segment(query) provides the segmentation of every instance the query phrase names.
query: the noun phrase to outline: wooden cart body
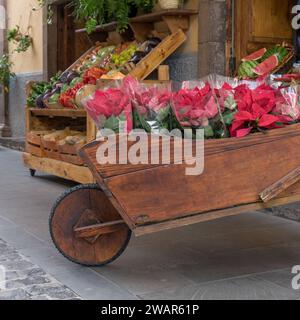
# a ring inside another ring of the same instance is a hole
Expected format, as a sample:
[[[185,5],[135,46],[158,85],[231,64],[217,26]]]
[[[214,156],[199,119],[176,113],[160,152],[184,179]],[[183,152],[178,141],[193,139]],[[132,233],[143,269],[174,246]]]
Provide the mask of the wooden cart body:
[[[300,125],[298,124],[280,129],[251,135],[242,139],[206,140],[205,145],[205,161],[203,174],[194,176],[186,175],[186,165],[174,163],[167,165],[99,165],[96,159],[96,153],[98,148],[103,142],[96,141],[89,144],[80,151],[81,156],[92,172],[97,182],[131,230],[137,235],[141,235],[223,217],[274,206],[282,205],[300,200],[300,183],[296,183],[282,192],[271,201],[264,204],[259,195],[264,190],[287,175],[300,165]]]
[[[179,157],[171,157],[170,164],[129,164],[99,164],[97,157],[99,147],[105,143],[110,143],[118,149],[118,144],[124,143],[124,136],[117,136],[117,140],[95,141],[83,147],[79,153],[97,182],[97,185],[81,185],[69,190],[58,199],[50,214],[50,230],[53,241],[59,251],[71,261],[87,266],[102,266],[112,262],[122,254],[128,244],[132,231],[137,236],[247,212],[290,203],[300,200],[300,123],[280,129],[251,135],[242,139],[205,140],[204,157],[204,172],[200,175],[187,175],[186,169],[188,165],[183,163]],[[161,149],[163,145],[160,139],[155,142],[148,136],[147,154],[154,147]],[[135,143],[127,141],[129,150]],[[171,150],[179,151],[171,145]]]

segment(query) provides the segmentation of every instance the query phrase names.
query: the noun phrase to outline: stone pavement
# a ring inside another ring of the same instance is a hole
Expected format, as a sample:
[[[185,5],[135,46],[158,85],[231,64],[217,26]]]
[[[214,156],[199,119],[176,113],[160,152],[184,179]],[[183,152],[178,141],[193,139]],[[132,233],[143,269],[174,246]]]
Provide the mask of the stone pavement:
[[[220,299],[300,299],[300,290],[293,290],[291,283],[294,276],[291,272],[293,266],[300,265],[300,227],[299,223],[260,213],[250,213],[209,222],[132,239],[127,249],[119,259],[109,266],[102,268],[85,268],[68,261],[57,252],[51,241],[48,229],[48,218],[51,207],[58,196],[73,184],[60,179],[39,173],[35,178],[31,178],[27,169],[22,166],[21,154],[15,151],[8,150],[0,147],[0,238],[15,249],[17,253],[46,272],[44,278],[61,283],[83,299]],[[51,296],[51,290],[37,294]],[[50,285],[44,282],[41,287],[46,288]]]
[[[0,240],[0,264],[2,273],[0,279],[0,300],[70,300],[76,300],[81,299],[74,292],[59,282],[53,277],[51,275],[47,274],[39,267],[30,262],[29,259],[20,254],[6,243],[2,240]]]

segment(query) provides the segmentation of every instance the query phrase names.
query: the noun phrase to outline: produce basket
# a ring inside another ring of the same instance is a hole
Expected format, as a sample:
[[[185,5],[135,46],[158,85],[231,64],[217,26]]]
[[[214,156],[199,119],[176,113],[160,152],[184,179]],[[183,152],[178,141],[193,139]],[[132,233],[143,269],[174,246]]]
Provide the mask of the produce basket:
[[[103,265],[111,262],[120,256],[128,244],[132,232],[137,236],[247,212],[285,204],[300,200],[299,166],[300,152],[300,123],[264,133],[256,133],[240,139],[205,140],[204,173],[194,176],[186,174],[187,165],[173,160],[168,166],[162,163],[154,165],[110,164],[100,165],[96,160],[97,149],[105,142],[95,141],[81,148],[80,155],[93,174],[98,185],[82,185],[69,190],[58,199],[51,213],[50,224],[52,238],[59,251],[71,261],[85,265]],[[161,141],[156,142],[161,148]],[[119,139],[115,145],[118,149]]]
[[[274,69],[273,73],[280,73],[284,74],[289,72],[292,69],[294,61],[295,53],[294,47],[284,43],[283,46],[287,49],[288,53],[288,54],[285,58],[276,69]]]
[[[43,136],[47,134],[51,133],[51,131],[31,131],[26,134],[26,151],[31,154],[39,157],[43,156],[42,137]]]
[[[61,160],[75,165],[80,165],[80,166],[84,165],[84,163],[82,159],[78,156],[78,152],[81,147],[83,147],[84,143],[85,142],[79,142],[77,143],[72,144],[74,145],[67,144],[69,143],[58,144],[58,150],[60,153]]]
[[[241,63],[238,69],[238,77],[248,80],[249,79],[256,79],[262,76],[263,77],[267,75],[279,73],[284,74],[288,73],[292,69],[294,61],[295,53],[294,47],[284,42],[280,45],[277,45],[268,49],[264,48],[260,49],[246,57],[243,58]]]

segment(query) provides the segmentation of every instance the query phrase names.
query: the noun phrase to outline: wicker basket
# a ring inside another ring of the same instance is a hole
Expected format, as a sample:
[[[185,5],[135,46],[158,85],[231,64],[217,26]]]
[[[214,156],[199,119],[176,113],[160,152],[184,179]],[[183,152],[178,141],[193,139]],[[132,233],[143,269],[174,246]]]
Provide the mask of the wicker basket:
[[[284,43],[281,45],[283,46],[287,49],[288,53],[288,54],[285,58],[272,72],[272,74],[280,73],[285,74],[283,73],[287,73],[292,69],[294,61],[295,53],[294,47],[291,46],[291,45]]]
[[[180,4],[180,0],[159,0],[159,3],[161,8],[166,10],[167,9],[178,9]]]
[[[293,46],[284,42],[281,46],[287,48],[285,49],[289,52],[288,53],[284,60],[274,69],[269,73],[271,74],[284,74],[288,73],[292,70],[294,62],[295,52],[295,50]],[[250,79],[254,79],[252,80],[259,78],[259,76]]]

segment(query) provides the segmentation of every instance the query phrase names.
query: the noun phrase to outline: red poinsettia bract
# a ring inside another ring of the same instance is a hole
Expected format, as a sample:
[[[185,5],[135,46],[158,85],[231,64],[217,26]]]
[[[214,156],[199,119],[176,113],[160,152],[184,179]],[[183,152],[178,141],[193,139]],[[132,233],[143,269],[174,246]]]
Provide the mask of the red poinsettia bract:
[[[218,108],[213,91],[210,85],[207,82],[203,88],[197,87],[193,89],[182,89],[174,93],[172,98],[174,110],[177,117],[182,126],[190,126],[201,127],[206,121],[215,117],[218,113]]]
[[[127,132],[131,131],[133,126],[131,114],[132,109],[131,104],[129,97],[125,94],[123,90],[116,88],[111,88],[107,90],[96,90],[93,98],[86,102],[86,108],[90,116],[97,122],[100,116],[103,116],[108,119],[112,116],[119,117],[122,113],[125,115],[127,123]]]
[[[276,90],[266,85],[262,85],[253,90],[252,90],[246,85],[240,85],[235,90],[235,99],[237,103],[237,112],[234,116],[234,120],[230,128],[231,137],[238,137],[238,138],[246,136],[251,133],[254,129],[259,130],[272,129],[280,127],[284,124],[289,122],[290,119],[281,115],[276,115],[272,113],[276,106]]]

